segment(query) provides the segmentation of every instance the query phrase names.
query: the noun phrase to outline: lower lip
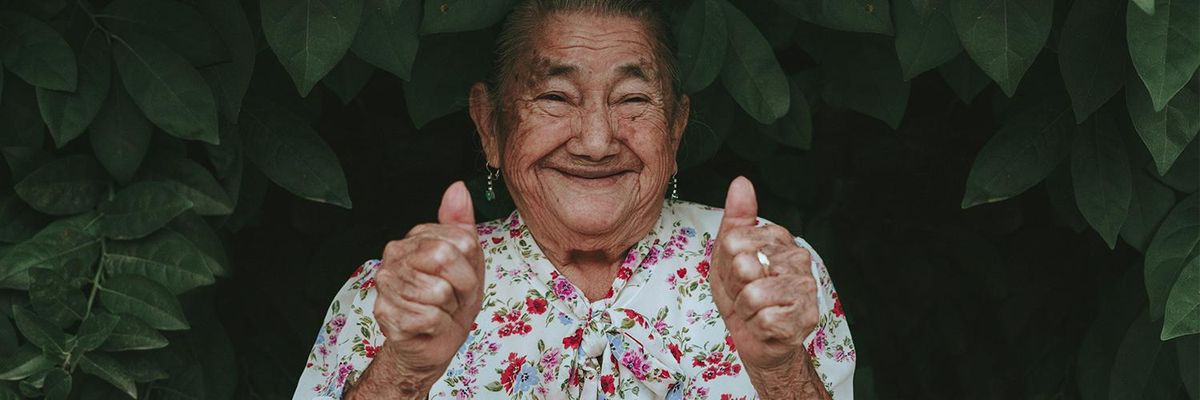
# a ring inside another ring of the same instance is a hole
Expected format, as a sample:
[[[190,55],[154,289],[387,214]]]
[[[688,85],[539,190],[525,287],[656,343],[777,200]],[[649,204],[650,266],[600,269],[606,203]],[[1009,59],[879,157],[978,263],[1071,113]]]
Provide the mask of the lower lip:
[[[552,170],[556,173],[581,186],[598,188],[611,186],[617,183],[632,172],[624,172],[604,177],[596,178],[590,178],[582,177],[570,174],[557,170]]]

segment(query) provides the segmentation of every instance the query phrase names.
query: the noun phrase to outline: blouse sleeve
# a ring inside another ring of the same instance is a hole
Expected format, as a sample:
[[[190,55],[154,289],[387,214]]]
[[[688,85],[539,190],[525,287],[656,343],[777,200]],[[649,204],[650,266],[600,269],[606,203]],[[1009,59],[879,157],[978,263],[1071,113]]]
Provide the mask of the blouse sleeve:
[[[373,317],[375,273],[380,262],[372,259],[361,265],[337,294],[330,306],[313,346],[293,397],[294,400],[327,399],[340,399],[347,384],[353,383],[368,365],[384,339]]]
[[[853,378],[856,361],[856,354],[850,331],[839,299],[828,272],[823,262],[812,246],[803,239],[797,237],[796,242],[812,254],[812,273],[818,283],[818,303],[820,315],[818,324],[814,330],[805,340],[807,351],[817,372],[825,385],[826,389],[834,400],[853,399]]]

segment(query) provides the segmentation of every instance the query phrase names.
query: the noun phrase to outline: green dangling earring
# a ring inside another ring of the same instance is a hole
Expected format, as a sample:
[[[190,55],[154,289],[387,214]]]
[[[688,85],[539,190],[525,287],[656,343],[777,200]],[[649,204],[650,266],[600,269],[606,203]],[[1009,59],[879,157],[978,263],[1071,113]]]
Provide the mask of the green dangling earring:
[[[492,201],[496,198],[494,187],[494,181],[499,178],[500,174],[500,169],[492,170],[489,166],[485,165],[485,168],[488,172],[486,182],[485,199],[488,201]]]

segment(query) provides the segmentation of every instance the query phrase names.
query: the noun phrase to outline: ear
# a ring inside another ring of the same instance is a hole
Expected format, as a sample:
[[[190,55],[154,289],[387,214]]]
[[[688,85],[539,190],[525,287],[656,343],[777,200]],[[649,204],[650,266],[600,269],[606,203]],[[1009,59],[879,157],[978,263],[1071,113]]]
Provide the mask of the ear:
[[[686,94],[680,96],[676,105],[676,109],[674,115],[674,119],[672,122],[672,131],[671,133],[675,152],[678,152],[682,137],[686,129],[689,120],[690,106],[690,99]]]
[[[496,116],[487,85],[482,82],[476,82],[470,90],[469,103],[469,113],[479,135],[487,164],[495,168],[500,168],[500,143],[494,120]]]

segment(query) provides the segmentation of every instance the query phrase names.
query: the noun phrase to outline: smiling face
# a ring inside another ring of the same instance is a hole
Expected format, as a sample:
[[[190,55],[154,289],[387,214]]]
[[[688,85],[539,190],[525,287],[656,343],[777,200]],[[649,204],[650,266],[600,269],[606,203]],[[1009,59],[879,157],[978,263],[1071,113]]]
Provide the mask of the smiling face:
[[[664,70],[656,61],[653,45],[641,22],[633,18],[576,13],[549,15],[517,66],[501,85],[506,88],[497,103],[503,110],[493,110],[478,98],[487,95],[482,83],[473,88],[472,116],[480,130],[489,164],[500,167],[517,206],[535,236],[576,250],[591,251],[632,245],[646,233],[658,217],[667,183],[675,170],[675,155],[687,116],[687,98],[673,99]],[[493,116],[499,118],[496,124],[487,123]]]

